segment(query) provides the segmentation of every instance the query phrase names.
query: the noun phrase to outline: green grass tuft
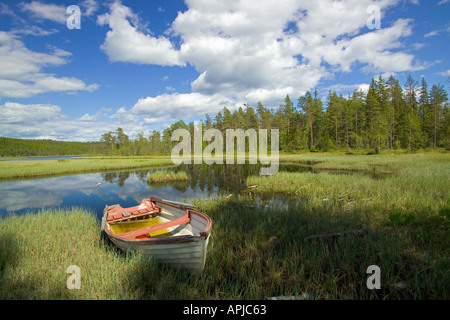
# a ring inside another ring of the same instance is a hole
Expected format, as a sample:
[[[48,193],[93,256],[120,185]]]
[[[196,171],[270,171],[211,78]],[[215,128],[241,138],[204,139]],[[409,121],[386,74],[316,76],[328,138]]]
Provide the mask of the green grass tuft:
[[[179,172],[170,171],[160,172],[162,171],[157,171],[150,174],[147,180],[150,183],[158,183],[176,181],[187,181],[190,179],[185,171],[177,171]]]

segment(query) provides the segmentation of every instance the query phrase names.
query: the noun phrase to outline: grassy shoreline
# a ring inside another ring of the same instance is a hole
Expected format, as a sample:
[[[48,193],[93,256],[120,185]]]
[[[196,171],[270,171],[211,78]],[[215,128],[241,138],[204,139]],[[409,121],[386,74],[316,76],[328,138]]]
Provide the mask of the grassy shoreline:
[[[118,158],[100,157],[90,157],[88,158],[80,158],[68,160],[54,160],[32,161],[4,161],[0,163],[0,179],[9,179],[31,177],[40,177],[65,174],[71,174],[89,172],[98,172],[111,170],[132,169],[139,169],[166,166],[172,166],[173,163],[170,157],[122,157]]]
[[[0,180],[17,178],[40,177],[64,174],[91,172],[97,172],[110,170],[133,169],[167,166],[174,166],[172,159],[168,156],[153,156],[149,157],[127,156],[94,156],[96,157],[78,158],[67,160],[38,160],[6,161],[11,159],[7,158],[0,162]],[[386,168],[386,173],[393,173],[389,167],[393,164],[397,164],[405,159],[412,158],[416,159],[438,157],[449,157],[450,153],[443,151],[429,151],[415,154],[400,152],[386,152],[382,154],[369,156],[362,154],[355,154],[349,155],[344,152],[313,153],[285,154],[280,154],[279,159],[280,163],[284,163],[303,164],[308,166],[313,165],[318,169],[329,170],[369,171],[377,168],[378,173],[384,168]]]

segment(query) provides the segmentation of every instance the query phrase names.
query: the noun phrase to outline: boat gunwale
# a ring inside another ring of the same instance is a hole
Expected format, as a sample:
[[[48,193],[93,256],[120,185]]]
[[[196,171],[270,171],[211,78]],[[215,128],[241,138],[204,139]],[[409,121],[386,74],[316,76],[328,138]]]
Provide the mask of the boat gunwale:
[[[102,228],[108,236],[114,241],[121,242],[136,246],[147,245],[167,244],[178,243],[183,243],[196,242],[202,239],[208,239],[211,232],[212,224],[212,219],[205,214],[197,210],[182,205],[164,201],[160,198],[154,197],[150,197],[150,201],[159,202],[159,203],[183,210],[189,210],[190,214],[194,214],[200,217],[205,220],[207,224],[204,229],[195,235],[183,235],[168,237],[153,238],[143,239],[124,239],[116,236],[109,228],[109,224],[106,220],[106,215],[108,211],[109,206],[105,206],[104,212],[103,219],[105,223],[102,223]]]

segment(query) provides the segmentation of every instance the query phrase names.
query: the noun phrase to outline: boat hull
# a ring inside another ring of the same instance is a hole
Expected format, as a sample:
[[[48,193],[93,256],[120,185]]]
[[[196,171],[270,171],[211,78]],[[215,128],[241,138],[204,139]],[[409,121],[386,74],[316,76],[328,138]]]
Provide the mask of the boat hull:
[[[187,269],[192,272],[202,272],[205,267],[207,247],[210,238],[197,237],[199,238],[186,239],[186,241],[174,242],[160,241],[157,243],[148,243],[149,241],[142,240],[130,241],[119,239],[113,236],[108,236],[112,243],[117,247],[125,252],[136,251],[136,250],[141,251],[144,256],[155,259],[156,261],[170,264],[176,267],[181,267]]]
[[[208,216],[195,210],[189,209],[190,220],[189,224],[184,225],[182,230],[177,232],[175,236],[161,237],[152,237],[145,239],[125,239],[121,238],[120,234],[115,234],[107,221],[108,211],[108,205],[105,209],[102,221],[102,229],[110,241],[118,248],[125,252],[136,251],[140,251],[144,256],[155,259],[156,261],[166,263],[178,267],[184,268],[194,273],[198,273],[204,270],[206,259],[207,247],[210,235],[212,222]],[[181,216],[188,209],[180,205],[167,202],[161,199],[152,197],[151,199],[155,204],[163,209],[162,216],[170,214],[175,218]]]

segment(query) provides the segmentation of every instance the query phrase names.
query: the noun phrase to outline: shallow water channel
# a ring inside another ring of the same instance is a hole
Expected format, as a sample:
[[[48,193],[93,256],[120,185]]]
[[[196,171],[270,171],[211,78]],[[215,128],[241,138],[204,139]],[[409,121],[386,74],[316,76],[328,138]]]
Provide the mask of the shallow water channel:
[[[216,198],[220,195],[237,194],[247,189],[246,178],[251,175],[259,175],[260,165],[182,165],[177,167],[140,170],[131,170],[96,173],[89,173],[51,177],[0,182],[0,217],[13,212],[20,214],[27,212],[33,212],[43,209],[78,207],[87,209],[95,213],[100,219],[105,205],[119,204],[123,207],[135,206],[143,199],[152,196],[175,201],[191,203],[193,199],[209,199]],[[176,171],[182,170],[187,172],[190,181],[164,183],[148,183],[146,178],[154,172],[167,170]],[[291,164],[287,165],[280,165],[279,170],[291,172],[319,172],[312,166]],[[264,200],[273,200],[279,203],[284,201],[281,196],[269,197],[265,196]]]

